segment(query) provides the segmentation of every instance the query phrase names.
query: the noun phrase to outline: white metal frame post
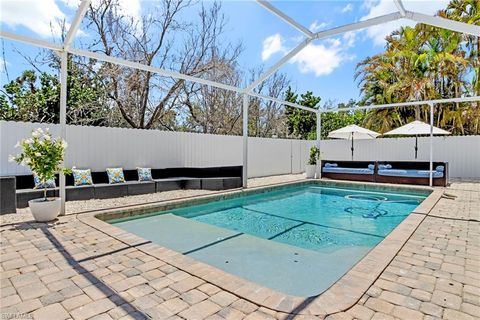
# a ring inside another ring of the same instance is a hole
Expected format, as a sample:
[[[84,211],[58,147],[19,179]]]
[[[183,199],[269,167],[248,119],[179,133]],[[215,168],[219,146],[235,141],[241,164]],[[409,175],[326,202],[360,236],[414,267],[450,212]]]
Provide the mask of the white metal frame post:
[[[317,147],[319,151],[319,156],[321,162],[321,114],[320,108],[316,113],[316,147]],[[321,163],[320,164],[320,168],[317,163],[317,174],[318,174],[317,178],[321,179]]]
[[[433,119],[434,111],[434,104],[430,102],[429,106],[430,110],[430,137],[429,141],[430,145],[429,166],[429,186],[432,187],[433,185],[433,127],[434,117]]]
[[[248,184],[248,114],[249,96],[245,94],[243,96],[243,104],[242,108],[243,116],[243,131],[242,129],[243,137],[243,159],[242,184],[243,188],[247,188]]]
[[[395,4],[398,10],[402,17],[404,17],[406,15],[406,11],[401,0],[394,0],[394,4]]]
[[[61,65],[60,80],[61,84],[60,97],[60,137],[66,141],[66,118],[67,96],[67,88],[68,66],[68,54],[65,50],[60,53]],[[61,207],[60,215],[65,215],[65,203],[66,197],[65,180],[65,176],[61,171],[59,174],[60,189]]]
[[[320,149],[321,139],[321,112],[319,109],[316,113],[316,145],[318,149]]]
[[[60,136],[63,140],[67,141],[66,130],[66,118],[67,102],[68,64],[68,54],[70,46],[74,39],[87,10],[91,0],[83,0],[80,5],[78,10],[64,40],[63,46],[59,54],[61,61],[60,80],[61,84],[60,97]],[[60,215],[65,215],[66,213],[65,207],[66,195],[65,176],[61,171],[59,174],[61,206]]]

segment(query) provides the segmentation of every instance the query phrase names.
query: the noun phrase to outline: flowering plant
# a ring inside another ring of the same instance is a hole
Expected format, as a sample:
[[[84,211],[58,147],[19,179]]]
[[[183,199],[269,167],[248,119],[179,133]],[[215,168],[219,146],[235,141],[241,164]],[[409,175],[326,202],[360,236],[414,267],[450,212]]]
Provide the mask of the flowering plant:
[[[319,159],[320,161],[320,151],[318,147],[314,146],[313,145],[310,149],[309,159],[308,164],[311,165],[316,165],[318,161]]]
[[[28,166],[34,174],[36,174],[43,185],[44,195],[44,200],[47,201],[47,181],[55,178],[55,174],[62,172],[63,173],[70,173],[69,169],[62,167],[62,163],[64,159],[64,155],[67,144],[63,139],[53,139],[48,128],[44,131],[40,128],[32,131],[31,137],[20,141],[14,147],[22,147],[22,152],[15,156],[10,156],[9,160],[24,166]]]

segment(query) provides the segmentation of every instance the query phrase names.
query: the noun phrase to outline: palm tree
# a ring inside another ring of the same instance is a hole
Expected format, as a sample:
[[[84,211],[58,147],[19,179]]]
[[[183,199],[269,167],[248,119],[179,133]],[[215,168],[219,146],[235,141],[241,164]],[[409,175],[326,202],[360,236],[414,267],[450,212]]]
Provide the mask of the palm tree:
[[[451,0],[446,9],[439,12],[439,16],[459,21],[470,24],[480,25],[480,0]],[[463,39],[466,43],[468,50],[466,58],[469,59],[474,71],[474,76],[472,82],[475,94],[480,96],[480,69],[479,65],[480,37],[471,35],[462,35]]]
[[[355,79],[359,81],[359,86],[362,93],[361,105],[389,103],[459,97],[473,93],[478,94],[479,75],[478,62],[478,39],[474,37],[465,37],[455,32],[425,25],[419,24],[414,27],[405,27],[395,31],[386,38],[386,52],[365,59],[358,64]],[[479,112],[476,104],[464,104],[458,103],[437,108],[436,117],[436,124],[444,127],[456,134],[465,134],[478,133],[478,124],[480,120],[475,118]],[[364,125],[374,130],[382,132],[403,123],[414,119],[428,121],[428,108],[417,106],[414,110],[408,109],[372,110],[366,116]],[[438,12],[450,18],[470,23],[479,23],[479,0],[457,1],[453,0],[445,11]],[[471,74],[475,75],[472,82],[468,78]]]

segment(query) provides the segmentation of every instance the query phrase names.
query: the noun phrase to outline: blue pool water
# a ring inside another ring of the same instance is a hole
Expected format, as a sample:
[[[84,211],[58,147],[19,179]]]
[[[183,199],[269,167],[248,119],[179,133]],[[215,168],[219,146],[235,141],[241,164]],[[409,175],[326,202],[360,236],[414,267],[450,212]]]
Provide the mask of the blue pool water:
[[[325,290],[337,280],[387,235],[417,206],[424,200],[427,194],[406,194],[352,190],[304,185],[258,194],[166,211],[138,219],[110,221],[119,227],[164,246],[180,252],[259,284],[289,294],[303,296],[312,296]]]

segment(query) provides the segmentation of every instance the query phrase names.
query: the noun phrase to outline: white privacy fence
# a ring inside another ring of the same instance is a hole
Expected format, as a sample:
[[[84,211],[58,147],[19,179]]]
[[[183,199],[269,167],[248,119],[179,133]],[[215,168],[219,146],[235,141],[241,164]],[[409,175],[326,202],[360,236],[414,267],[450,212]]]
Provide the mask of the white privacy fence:
[[[66,165],[81,168],[90,168],[95,171],[100,171],[108,167],[119,166],[129,170],[140,166],[158,168],[231,166],[242,165],[242,137],[164,131],[117,128],[67,126],[67,140],[69,145],[67,152]],[[315,141],[257,138],[251,137],[249,141],[248,166],[248,177],[254,177],[303,172],[308,158],[308,149]],[[450,177],[473,178],[480,178],[480,136],[452,136],[450,137],[434,137],[434,161],[446,161],[450,163]],[[373,161],[377,160],[404,161],[414,160],[414,138],[381,138],[374,140],[355,140],[355,160]],[[32,129],[40,127],[44,128],[49,127],[54,135],[58,137],[60,130],[59,125],[0,121],[0,175],[10,175],[29,174],[29,169],[8,162],[8,154],[15,154],[20,150],[13,148],[17,141],[30,135]],[[351,160],[350,142],[339,140],[321,140],[322,155],[323,159]],[[429,138],[419,138],[418,161],[429,161]]]

